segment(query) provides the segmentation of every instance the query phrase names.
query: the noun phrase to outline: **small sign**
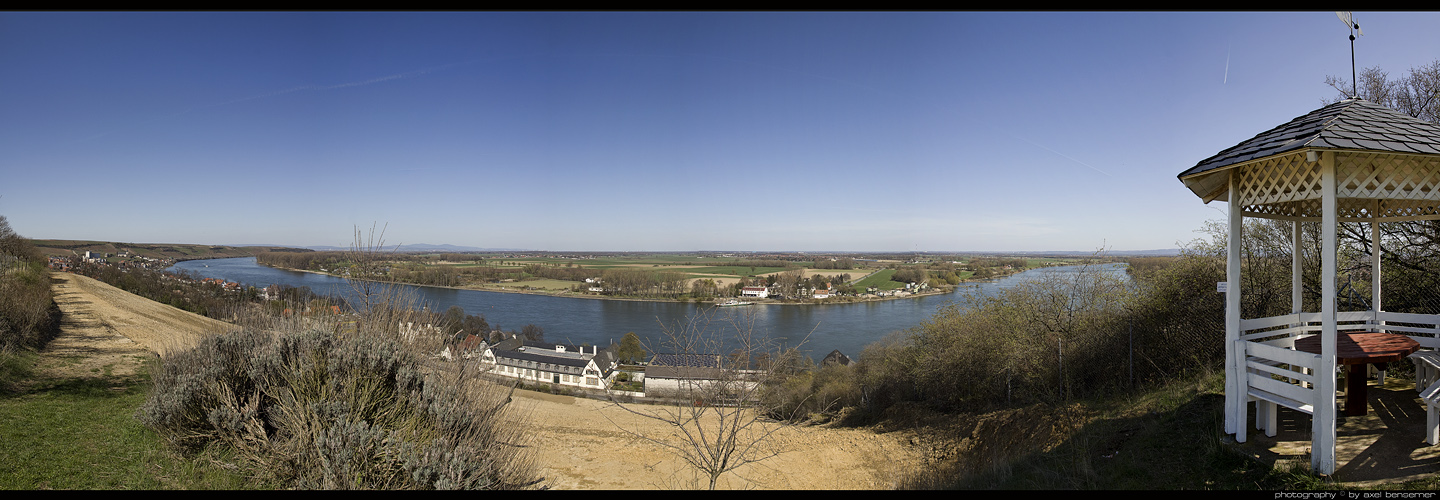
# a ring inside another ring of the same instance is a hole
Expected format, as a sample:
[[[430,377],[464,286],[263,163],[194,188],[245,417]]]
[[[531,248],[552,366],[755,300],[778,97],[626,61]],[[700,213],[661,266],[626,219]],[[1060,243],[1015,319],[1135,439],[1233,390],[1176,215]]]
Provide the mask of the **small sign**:
[[[1217,282],[1216,291],[1220,293],[1224,293],[1228,292],[1228,282]]]

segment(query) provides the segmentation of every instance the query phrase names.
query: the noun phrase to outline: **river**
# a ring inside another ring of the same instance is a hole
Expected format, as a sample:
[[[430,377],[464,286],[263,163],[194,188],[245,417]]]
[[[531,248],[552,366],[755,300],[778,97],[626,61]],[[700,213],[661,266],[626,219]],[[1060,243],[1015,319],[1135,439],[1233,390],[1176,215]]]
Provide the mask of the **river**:
[[[518,331],[527,323],[543,327],[545,340],[575,344],[609,345],[633,330],[648,347],[659,348],[666,329],[701,315],[710,316],[712,325],[723,323],[725,317],[737,313],[754,312],[755,332],[796,345],[817,361],[836,349],[855,359],[864,347],[889,333],[915,327],[947,303],[964,301],[969,290],[985,295],[1054,273],[1077,273],[1080,266],[1060,266],[1024,271],[993,282],[966,284],[947,294],[858,303],[811,305],[757,305],[717,308],[707,304],[590,299],[418,286],[403,286],[438,312],[458,304],[469,314],[483,314],[492,327]],[[308,287],[315,293],[353,297],[348,280],[331,276],[271,268],[257,264],[255,257],[184,261],[168,269],[172,272],[189,271],[202,277],[223,279],[261,288],[273,284]],[[1105,264],[1105,271],[1123,274],[1123,264]]]

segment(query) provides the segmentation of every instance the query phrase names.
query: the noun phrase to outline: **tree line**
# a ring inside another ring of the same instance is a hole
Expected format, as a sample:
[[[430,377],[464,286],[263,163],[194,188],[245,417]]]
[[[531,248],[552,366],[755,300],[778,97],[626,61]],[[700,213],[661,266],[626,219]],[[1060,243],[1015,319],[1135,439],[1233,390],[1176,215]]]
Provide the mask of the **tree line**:
[[[15,351],[25,349],[39,349],[54,336],[59,326],[60,312],[53,299],[45,258],[30,240],[16,233],[4,216],[0,216],[0,365]],[[6,377],[0,376],[0,391],[7,382]]]

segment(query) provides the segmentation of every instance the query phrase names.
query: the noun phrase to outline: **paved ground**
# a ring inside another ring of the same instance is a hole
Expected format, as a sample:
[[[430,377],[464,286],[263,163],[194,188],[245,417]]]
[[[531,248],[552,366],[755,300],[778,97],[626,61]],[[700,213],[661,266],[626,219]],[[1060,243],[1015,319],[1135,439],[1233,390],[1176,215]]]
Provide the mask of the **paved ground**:
[[[1432,446],[1424,441],[1425,407],[1418,397],[1413,380],[1389,377],[1382,388],[1373,378],[1367,391],[1368,412],[1366,416],[1352,417],[1341,416],[1337,423],[1337,468],[1334,479],[1353,486],[1362,487],[1433,477],[1440,471],[1440,446]],[[1310,460],[1311,416],[1282,407],[1279,414],[1280,429],[1275,437],[1266,437],[1262,431],[1254,430],[1254,406],[1250,405],[1248,440],[1239,448],[1269,463],[1296,463],[1308,467]],[[1337,404],[1343,405],[1343,393]]]

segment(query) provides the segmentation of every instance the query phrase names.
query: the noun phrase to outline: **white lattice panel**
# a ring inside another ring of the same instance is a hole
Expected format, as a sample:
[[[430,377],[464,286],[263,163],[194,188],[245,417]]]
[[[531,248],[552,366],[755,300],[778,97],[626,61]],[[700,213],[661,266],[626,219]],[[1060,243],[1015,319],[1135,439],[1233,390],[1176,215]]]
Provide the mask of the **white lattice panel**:
[[[1440,200],[1440,166],[1434,158],[1415,156],[1372,153],[1345,152],[1336,155],[1337,192],[1341,198],[1357,198],[1403,200]]]
[[[1241,202],[1246,205],[1261,205],[1288,202],[1313,198],[1320,199],[1320,171],[1318,163],[1306,163],[1304,154],[1291,154],[1273,158],[1240,168],[1238,188]]]
[[[1440,218],[1440,158],[1433,156],[1388,154],[1365,152],[1335,151],[1337,183],[1337,216],[1342,220],[1369,220],[1377,217],[1382,220],[1427,219]],[[1302,153],[1276,157],[1240,167],[1238,192],[1247,216],[1287,219],[1318,219],[1321,215],[1320,163],[1306,161]]]

